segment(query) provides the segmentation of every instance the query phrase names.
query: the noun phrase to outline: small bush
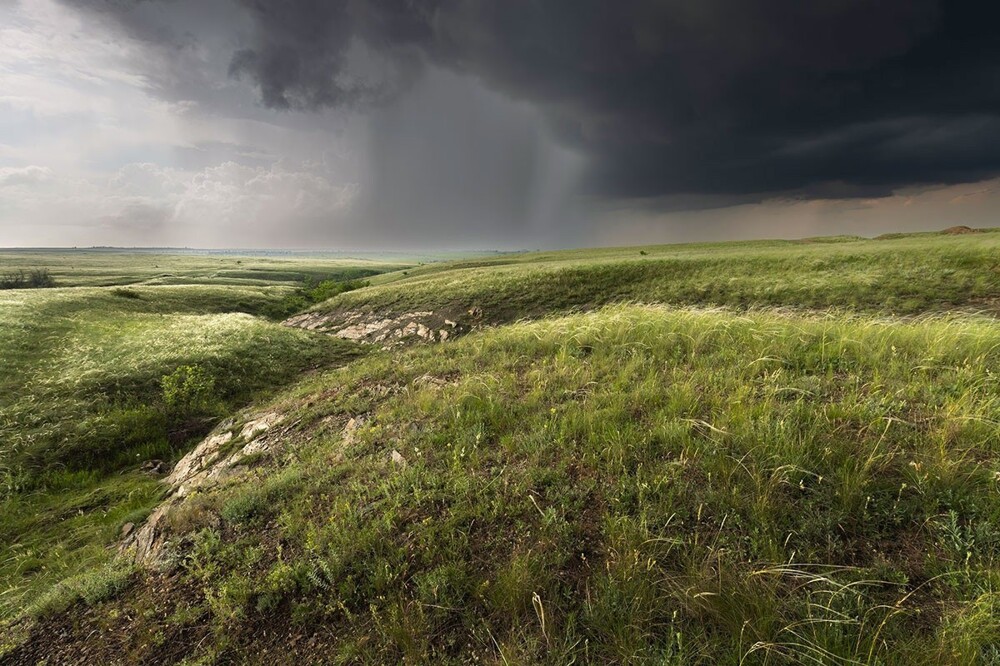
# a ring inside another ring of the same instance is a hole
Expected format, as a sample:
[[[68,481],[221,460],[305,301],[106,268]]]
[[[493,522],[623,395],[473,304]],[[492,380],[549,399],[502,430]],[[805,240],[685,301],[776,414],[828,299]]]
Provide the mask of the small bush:
[[[111,294],[117,297],[129,299],[141,299],[140,293],[128,288],[116,288],[111,290]]]
[[[0,276],[0,289],[44,288],[50,287],[54,286],[54,280],[46,267],[39,269],[33,269],[27,272],[22,269],[8,272]]]
[[[20,270],[21,271],[10,272],[0,275],[0,289],[14,289],[25,288],[27,281],[27,277],[24,271]]]
[[[164,402],[169,410],[175,413],[189,415],[210,410],[214,397],[215,381],[201,365],[185,365],[177,368],[174,372],[163,376],[161,383],[163,398]]]
[[[33,269],[30,273],[28,279],[29,287],[36,288],[44,288],[54,286],[54,280],[47,269],[43,268],[41,269]]]

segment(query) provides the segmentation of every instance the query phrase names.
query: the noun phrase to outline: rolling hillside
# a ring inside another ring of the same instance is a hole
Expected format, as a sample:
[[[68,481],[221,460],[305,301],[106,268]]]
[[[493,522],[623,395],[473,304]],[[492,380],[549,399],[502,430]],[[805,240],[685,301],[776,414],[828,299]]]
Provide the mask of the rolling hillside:
[[[520,254],[412,267],[371,277],[371,285],[339,295],[288,321],[306,331],[237,314],[241,335],[228,334],[229,321],[169,314],[191,363],[220,370],[207,397],[239,395],[205,408],[213,419],[197,437],[155,455],[177,464],[153,473],[118,464],[114,484],[142,479],[128,511],[106,512],[91,548],[101,554],[20,585],[20,602],[5,620],[0,663],[324,663],[947,664],[1000,663],[1000,328],[994,316],[1000,299],[1000,233],[955,235],[923,234],[876,240],[846,238]],[[112,334],[59,359],[65,376],[102,378],[113,360],[144,356]],[[126,315],[139,332],[147,315],[81,306],[81,325],[119,329],[113,318]],[[178,363],[163,356],[136,363],[129,376],[159,378]],[[21,541],[60,534],[55,520],[7,531]],[[92,391],[82,379],[67,381],[45,369],[58,391]],[[23,354],[22,377],[41,372],[40,357]],[[97,455],[95,461],[146,451],[138,445]],[[63,465],[40,464],[52,489]],[[44,502],[50,496],[31,492],[7,501]],[[9,414],[27,414],[32,408],[14,401]],[[61,421],[42,412],[34,428]],[[5,422],[15,437],[26,417]]]

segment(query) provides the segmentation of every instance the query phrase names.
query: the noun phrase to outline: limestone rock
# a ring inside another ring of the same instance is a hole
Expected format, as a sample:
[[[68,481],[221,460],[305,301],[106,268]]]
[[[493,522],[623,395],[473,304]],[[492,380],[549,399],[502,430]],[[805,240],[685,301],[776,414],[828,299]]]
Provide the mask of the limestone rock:
[[[305,313],[294,316],[284,321],[285,325],[319,331],[337,337],[360,342],[383,343],[390,347],[413,341],[443,341],[462,333],[467,332],[468,328],[457,321],[445,317],[432,311],[416,311],[394,316],[388,316],[358,311],[343,313]],[[483,314],[480,309],[474,308],[469,312],[478,318]]]
[[[266,433],[281,421],[281,415],[270,411],[245,422],[239,433],[240,438],[248,441],[235,452],[226,452],[226,446],[234,439],[233,422],[226,422],[224,430],[208,436],[178,462],[164,481],[168,488],[166,498],[137,529],[132,523],[124,526],[119,551],[131,557],[138,565],[155,566],[163,561],[169,545],[164,529],[163,521],[172,508],[178,505],[195,491],[236,473],[236,467],[248,456],[270,451],[273,443],[267,439]]]

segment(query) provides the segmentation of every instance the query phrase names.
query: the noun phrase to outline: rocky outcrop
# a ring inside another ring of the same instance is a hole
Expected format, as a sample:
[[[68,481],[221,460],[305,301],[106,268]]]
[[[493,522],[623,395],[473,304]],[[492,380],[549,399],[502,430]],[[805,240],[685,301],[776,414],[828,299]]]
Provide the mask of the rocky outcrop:
[[[167,496],[140,527],[129,524],[128,529],[123,529],[123,540],[119,548],[121,554],[144,566],[154,566],[162,562],[170,544],[165,530],[164,519],[172,510],[194,492],[209,487],[236,473],[239,466],[251,456],[272,451],[280,444],[282,438],[271,436],[271,431],[283,419],[278,413],[266,412],[248,420],[237,430],[231,420],[222,426],[181,459],[164,481],[167,486]]]
[[[417,311],[390,317],[356,311],[345,313],[331,313],[309,312],[294,316],[284,321],[284,325],[322,332],[341,338],[391,347],[413,341],[440,342],[469,331],[471,327],[458,321],[457,317],[450,319],[446,315],[432,311]]]

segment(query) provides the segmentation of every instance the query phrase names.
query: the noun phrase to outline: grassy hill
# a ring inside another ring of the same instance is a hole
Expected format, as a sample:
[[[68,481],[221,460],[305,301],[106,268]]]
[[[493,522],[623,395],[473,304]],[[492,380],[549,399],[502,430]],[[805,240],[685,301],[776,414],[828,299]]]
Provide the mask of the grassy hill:
[[[163,494],[156,476],[148,467],[167,467],[225,415],[299,377],[303,371],[345,361],[359,353],[353,344],[292,330],[248,313],[279,309],[293,290],[289,287],[263,287],[182,285],[169,287],[20,289],[0,291],[0,541],[0,622],[20,613],[56,582],[111,559],[107,547],[117,540],[122,523],[143,519]],[[166,400],[164,380],[172,378],[182,394]]]
[[[161,378],[181,361],[213,368],[213,439],[220,457],[206,463],[212,481],[164,491],[138,469],[101,476],[99,461],[147,449],[110,446],[84,466],[100,483],[132,498],[101,514],[100,531],[76,565],[11,582],[21,601],[10,607],[0,663],[413,663],[942,664],[1000,663],[1000,327],[992,315],[1000,296],[1000,233],[632,248],[515,255],[410,268],[373,277],[371,286],[342,294],[314,308],[332,321],[361,311],[382,317],[429,310],[469,321],[473,333],[441,344],[386,348],[348,343],[243,315],[169,313],[173,327],[145,323],[154,313],[109,310],[107,303],[138,304],[100,291],[71,319],[98,343],[59,355],[22,352],[21,380],[40,372],[65,404],[111,416],[119,406],[103,401],[109,368],[129,367],[128,377]],[[7,418],[8,433],[35,437],[40,480],[65,474],[58,418],[43,411],[35,421]],[[137,524],[163,498],[157,557],[137,561],[133,550],[115,556],[106,546],[125,523]],[[73,540],[67,503],[59,520],[7,529],[5,538]],[[37,480],[34,490],[7,500],[39,504],[76,497]],[[144,358],[150,339],[164,330],[184,342]],[[187,441],[155,454],[174,459],[193,445]],[[134,341],[112,333],[134,318]],[[163,386],[153,385],[145,400],[166,401]],[[52,330],[52,340],[72,340],[74,329]],[[32,407],[15,401],[5,409],[28,415]],[[46,515],[24,503],[13,513]],[[303,366],[324,368],[292,381]],[[33,316],[8,309],[11,323]],[[166,403],[148,413],[169,414]]]
[[[457,315],[478,306],[489,323],[501,323],[623,301],[692,305],[773,306],[820,309],[841,307],[905,315],[953,308],[996,310],[1000,290],[1000,232],[987,232],[953,236],[934,234],[899,235],[882,241],[846,237],[784,241],[653,246],[505,255],[492,259],[436,264],[387,273],[374,278],[370,289],[351,292],[313,309],[332,312],[358,310],[389,314],[438,309]]]

